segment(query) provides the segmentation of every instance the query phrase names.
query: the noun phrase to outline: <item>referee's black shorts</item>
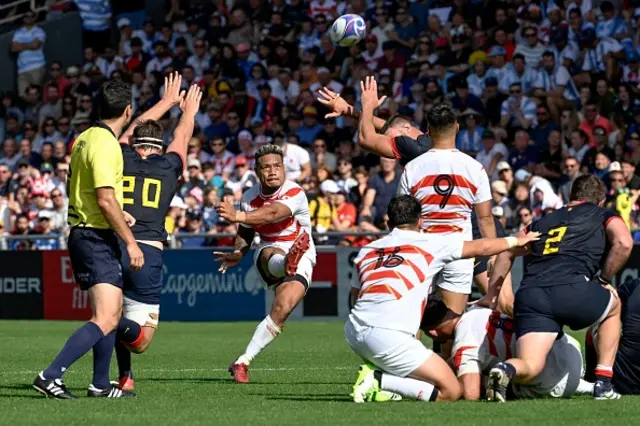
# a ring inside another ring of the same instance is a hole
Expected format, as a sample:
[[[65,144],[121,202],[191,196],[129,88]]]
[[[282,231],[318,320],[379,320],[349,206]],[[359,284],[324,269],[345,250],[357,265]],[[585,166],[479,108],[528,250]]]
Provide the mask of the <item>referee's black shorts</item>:
[[[106,283],[122,288],[123,284],[122,272],[120,263],[121,251],[115,232],[109,229],[102,229],[74,227],[69,234],[68,247],[76,282],[80,285],[82,290],[87,290],[95,284]]]

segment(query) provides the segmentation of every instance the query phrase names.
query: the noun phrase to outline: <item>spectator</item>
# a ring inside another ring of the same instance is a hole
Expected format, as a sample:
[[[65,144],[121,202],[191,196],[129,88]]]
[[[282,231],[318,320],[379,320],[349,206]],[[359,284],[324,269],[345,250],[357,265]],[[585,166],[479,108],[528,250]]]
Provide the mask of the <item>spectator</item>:
[[[49,219],[52,230],[60,234],[66,233],[68,226],[66,219],[67,217],[67,201],[64,193],[58,188],[54,188],[50,194],[53,206]]]
[[[495,134],[490,130],[486,130],[483,135],[482,140],[483,149],[476,156],[476,160],[481,163],[492,181],[493,180],[497,179],[498,175],[497,164],[504,159],[508,159],[509,153],[505,145],[500,142],[496,142]]]
[[[513,171],[511,167],[507,161],[501,161],[496,165],[496,170],[498,174],[498,178],[506,184],[508,193],[511,194],[514,188],[514,180]]]
[[[502,216],[511,217],[510,201],[507,196],[509,191],[505,182],[500,180],[492,181],[491,187],[493,203],[493,206],[499,206],[502,210]]]
[[[471,156],[475,156],[482,148],[481,142],[485,129],[477,123],[482,114],[470,108],[461,113],[464,120],[465,128],[459,131],[456,136],[456,147],[460,150]]]
[[[497,218],[501,225],[506,228],[507,224],[507,218],[504,207],[499,206],[493,206],[491,210],[492,215],[496,218]]]
[[[566,177],[568,180],[560,186],[559,192],[564,203],[568,204],[570,200],[570,193],[572,184],[574,180],[583,174],[580,171],[580,162],[576,157],[570,156],[566,158],[564,165],[566,172]]]
[[[579,128],[589,135],[590,145],[594,144],[593,134],[596,127],[600,127],[605,130],[605,135],[608,135],[613,129],[611,122],[606,118],[597,113],[597,105],[595,101],[589,100],[584,108],[584,115],[585,119],[580,123]]]
[[[523,229],[529,226],[533,221],[533,216],[530,208],[526,207],[521,207],[518,211],[519,225],[519,229]]]
[[[14,33],[11,47],[11,51],[18,54],[17,61],[17,72],[18,76],[17,87],[19,96],[24,96],[28,88],[32,85],[38,85],[42,84],[46,71],[46,61],[44,53],[44,44],[46,40],[46,34],[44,30],[35,24],[36,18],[36,14],[32,11],[27,11],[23,18],[23,25]]]
[[[632,207],[636,204],[640,192],[636,191],[632,194],[626,186],[626,180],[624,179],[623,172],[619,170],[618,171],[616,166],[609,174],[609,180],[611,187],[607,198],[605,202],[605,206],[613,211],[621,217],[629,229],[632,227],[631,220]]]
[[[82,22],[83,34],[83,45],[85,48],[89,47],[93,48],[96,52],[102,52],[108,47],[111,40],[110,22],[112,14],[109,0],[73,0],[79,11]]]
[[[323,234],[331,229],[332,221],[336,213],[335,207],[331,200],[334,195],[340,191],[337,185],[333,180],[327,179],[322,182],[319,187],[320,190],[317,196],[309,202],[309,209],[312,227],[315,232],[319,234]],[[320,237],[318,241],[326,241],[326,237]]]
[[[583,130],[579,129],[574,129],[571,134],[571,145],[568,150],[568,154],[576,158],[580,162],[582,162],[586,153],[590,150],[589,143],[589,137]]]
[[[361,211],[363,206],[363,202],[369,185],[369,177],[368,170],[363,166],[359,166],[354,172],[354,177],[357,183],[357,184],[353,186],[349,192],[349,202],[356,206],[357,209]]]
[[[601,126],[596,126],[593,131],[594,147],[588,150],[584,155],[582,163],[583,173],[594,173],[596,166],[596,157],[598,153],[602,153],[610,162],[614,157],[614,152],[608,145],[606,129]]]
[[[15,139],[5,139],[2,145],[2,151],[3,155],[0,161],[4,164],[8,166],[10,170],[15,171],[18,165],[22,158],[18,151],[18,148]],[[25,162],[28,167],[29,162],[25,160]]]
[[[187,195],[192,193],[193,189],[197,189],[196,193],[200,192],[202,195],[205,187],[204,177],[202,173],[202,167],[199,159],[192,158],[187,161],[187,175],[185,184],[182,187],[180,191],[183,198]]]
[[[516,131],[514,143],[514,149],[510,152],[508,161],[513,169],[520,169],[524,168],[532,172],[537,162],[537,154],[538,150],[534,146],[530,144],[529,135],[525,130]]]
[[[524,40],[522,43],[518,43],[514,53],[514,57],[519,54],[524,55],[526,66],[531,69],[537,68],[542,59],[542,55],[546,48],[538,41],[538,36],[536,28],[532,27],[525,27],[523,30]]]
[[[186,226],[180,232],[192,234],[202,234],[206,231],[203,225],[203,219],[201,213],[191,211],[186,214]],[[189,237],[185,237],[181,239],[183,248],[191,248],[202,247],[206,245],[206,238],[201,236],[191,236]]]
[[[327,144],[325,140],[321,139],[316,139],[313,143],[312,147],[313,151],[310,157],[311,167],[315,169],[322,165],[326,166],[328,170],[332,173],[336,170],[337,165],[337,161],[336,157],[333,153],[327,152]]]
[[[226,148],[225,138],[220,135],[212,138],[210,144],[212,153],[205,162],[212,163],[215,175],[222,177],[222,181],[228,181],[234,169],[234,160],[235,156],[230,152]]]
[[[526,130],[537,124],[536,117],[536,104],[530,99],[522,94],[522,86],[518,81],[509,85],[509,98],[502,103],[501,108],[501,126],[509,130],[514,131],[518,129],[522,129]]]
[[[220,197],[218,195],[218,191],[214,188],[211,187],[206,189],[204,198],[205,198],[202,214],[203,222],[205,230],[209,232],[217,230],[219,219],[217,212],[216,207],[220,201]],[[228,192],[232,195],[234,194],[231,191]]]
[[[29,223],[29,219],[27,215],[22,213],[16,217],[13,232],[12,230],[11,235],[16,236],[24,237],[29,235],[30,230]],[[12,250],[30,250],[32,247],[32,242],[27,239],[22,238],[20,239],[14,239],[10,240],[9,247]]]
[[[539,150],[545,149],[551,133],[558,128],[557,124],[552,120],[548,108],[544,105],[539,105],[537,108],[537,124],[530,131],[531,140],[532,140],[535,147]]]
[[[562,164],[565,154],[562,147],[562,143],[560,131],[556,129],[550,133],[548,141],[547,148],[540,153],[538,157],[538,163],[539,163],[535,169],[537,175],[545,178],[555,184],[556,184],[562,175]]]
[[[640,189],[640,176],[635,175],[636,167],[629,159],[625,158],[620,162],[626,188],[630,189],[635,191]]]
[[[370,178],[367,191],[364,198],[361,212],[361,216],[368,216],[373,218],[373,224],[378,228],[383,227],[384,220],[383,219],[389,202],[395,196],[401,175],[396,170],[397,161],[393,159],[381,158],[380,161],[381,171],[375,174]]]
[[[338,162],[337,172],[336,175],[337,179],[337,184],[341,191],[345,191],[345,197],[347,197],[350,192],[352,188],[358,185],[358,183],[352,174],[352,164],[349,158],[341,158]]]
[[[258,179],[254,172],[250,169],[248,159],[243,155],[238,155],[235,159],[235,166],[234,173],[230,179],[226,184],[226,188],[229,188],[235,194],[236,200],[240,200],[241,197],[244,190],[252,187],[258,183]]]
[[[39,238],[32,241],[33,246],[31,247],[35,250],[54,250],[59,249],[59,234],[53,229],[51,218],[52,213],[48,210],[40,210],[38,214],[38,224],[31,233],[38,235],[48,236],[51,238]]]

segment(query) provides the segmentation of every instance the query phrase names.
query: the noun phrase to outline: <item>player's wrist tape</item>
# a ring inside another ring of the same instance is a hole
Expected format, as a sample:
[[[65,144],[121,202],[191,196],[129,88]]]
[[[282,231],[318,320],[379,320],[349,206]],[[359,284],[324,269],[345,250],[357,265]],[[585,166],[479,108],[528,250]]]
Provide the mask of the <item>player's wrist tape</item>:
[[[598,276],[597,278],[600,283],[606,285],[610,285],[611,283],[611,281],[606,279],[601,276]]]
[[[518,239],[515,237],[505,237],[504,239],[506,240],[508,244],[510,249],[518,246]]]

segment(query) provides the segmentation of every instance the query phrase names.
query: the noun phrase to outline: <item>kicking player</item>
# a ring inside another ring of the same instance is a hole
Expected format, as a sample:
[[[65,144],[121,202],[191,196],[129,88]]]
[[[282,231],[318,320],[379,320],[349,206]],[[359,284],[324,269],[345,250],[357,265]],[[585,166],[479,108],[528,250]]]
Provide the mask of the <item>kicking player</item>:
[[[640,311],[640,279],[628,279],[625,283],[618,287],[617,291],[622,307],[622,333],[613,368],[612,382],[616,390],[623,395],[640,395],[640,373],[638,360],[640,359],[640,319],[637,315]],[[597,370],[597,353],[596,349],[598,337],[597,330],[588,330],[586,338],[585,352],[586,364],[585,380],[592,382],[596,381],[595,371]]]
[[[517,343],[517,356],[491,368],[487,396],[489,400],[504,402],[508,385],[511,381],[522,384],[530,383],[544,369],[546,356],[565,325],[575,330],[597,325],[600,329],[596,348],[598,363],[595,371],[596,379],[593,394],[595,399],[617,399],[621,396],[612,387],[613,366],[620,337],[620,302],[609,282],[625,263],[631,252],[633,242],[626,224],[613,213],[601,207],[605,199],[604,185],[598,177],[584,174],[573,182],[569,205],[545,216],[520,233],[524,234],[528,231],[540,231],[545,237],[533,245],[520,287],[515,297],[514,312]],[[510,269],[513,259],[511,253],[498,256],[489,285],[499,287],[500,279]]]
[[[127,268],[128,256],[122,255],[124,286],[123,316],[118,327],[116,349],[119,371],[119,386],[125,390],[133,390],[134,382],[131,364],[131,352],[139,354],[145,352],[152,340],[159,320],[160,296],[163,283],[163,246],[167,239],[165,217],[185,166],[188,143],[193,133],[195,115],[198,111],[202,94],[198,86],[193,84],[186,95],[180,92],[181,77],[176,73],[165,79],[165,90],[162,100],[135,122],[120,141],[124,159],[125,211],[136,219],[132,227],[133,234],[145,256],[146,262],[142,270],[136,271]],[[159,118],[179,102],[182,115],[173,135],[173,139],[163,156],[163,127],[152,118]]]
[[[260,183],[247,191],[242,196],[241,211],[236,211],[231,202],[223,202],[218,205],[219,216],[230,222],[240,224],[235,241],[235,250],[231,253],[214,252],[219,256],[216,261],[221,262],[220,271],[224,273],[228,268],[236,266],[251,247],[256,232],[261,237],[254,259],[256,269],[265,285],[275,289],[275,298],[270,313],[258,326],[244,353],[229,367],[229,371],[233,376],[236,383],[248,383],[248,366],[259,353],[280,334],[288,316],[304,297],[311,282],[312,274],[316,261],[315,247],[311,238],[311,224],[307,197],[300,186],[286,179],[282,151],[277,145],[267,144],[258,149],[255,158],[256,170]]]
[[[408,398],[426,401],[457,401],[461,393],[459,384],[446,362],[423,345],[416,337],[434,276],[449,262],[462,258],[471,258],[481,254],[494,255],[511,248],[522,246],[536,239],[538,234],[533,232],[518,238],[482,239],[474,241],[464,241],[461,235],[448,236],[422,233],[421,205],[413,196],[401,195],[391,200],[387,212],[392,231],[389,235],[362,248],[355,260],[358,278],[352,291],[352,299],[358,297],[345,326],[345,337],[352,350],[366,361],[353,388],[354,402],[375,401],[380,391],[392,392]]]
[[[115,342],[115,331],[121,316],[123,279],[120,262],[121,250],[116,234],[124,243],[124,250],[129,260],[129,267],[134,271],[140,271],[144,265],[144,255],[137,243],[126,221],[122,210],[123,194],[123,157],[117,138],[131,118],[131,87],[117,79],[103,84],[98,94],[98,115],[101,121],[78,136],[71,154],[67,191],[69,197],[68,218],[71,228],[68,244],[69,252],[76,281],[83,290],[88,290],[91,300],[92,318],[72,334],[61,351],[52,363],[36,377],[32,387],[46,396],[61,399],[76,399],[62,380],[63,373],[78,359],[93,347],[94,371],[92,384],[88,387],[88,396],[115,398],[136,396],[111,384],[109,378],[110,362]]]
[[[480,307],[471,308],[461,316],[449,310],[443,302],[434,300],[429,302],[421,324],[421,329],[435,340],[448,340],[453,337],[453,356],[450,361],[462,389],[462,395],[465,400],[477,400],[481,397],[482,380],[497,363],[511,358],[516,349],[515,326],[511,318],[499,312]],[[564,334],[561,338],[555,341],[546,359],[545,367],[537,377],[526,385],[514,384],[512,390],[514,398],[561,397],[567,398],[574,394],[580,386],[583,362],[579,343],[569,335]]]

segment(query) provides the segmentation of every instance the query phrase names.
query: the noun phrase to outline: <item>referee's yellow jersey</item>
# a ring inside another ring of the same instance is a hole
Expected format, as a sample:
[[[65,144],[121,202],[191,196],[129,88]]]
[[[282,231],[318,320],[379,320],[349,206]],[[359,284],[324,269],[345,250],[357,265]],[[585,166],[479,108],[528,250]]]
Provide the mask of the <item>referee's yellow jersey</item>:
[[[71,226],[78,226],[102,229],[110,229],[109,225],[97,203],[96,188],[105,187],[110,187],[114,189],[116,198],[122,208],[123,194],[123,157],[121,148],[115,135],[110,128],[102,123],[99,123],[80,134],[73,145],[67,185],[67,191],[69,198],[68,221]]]

